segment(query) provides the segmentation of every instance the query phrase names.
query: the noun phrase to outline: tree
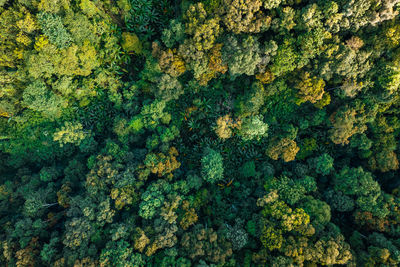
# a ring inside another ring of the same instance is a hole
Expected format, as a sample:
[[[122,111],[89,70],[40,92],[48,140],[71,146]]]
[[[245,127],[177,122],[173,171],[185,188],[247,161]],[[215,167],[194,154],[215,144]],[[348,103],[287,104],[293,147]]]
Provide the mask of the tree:
[[[50,90],[49,90],[44,82],[39,80],[37,80],[27,86],[23,93],[23,104],[32,110],[41,112],[45,115],[49,117],[59,117],[61,112],[61,108],[66,105],[66,102],[59,96],[55,94]]]
[[[389,211],[388,211],[387,207],[385,207],[383,202],[381,189],[379,185],[373,178],[371,173],[365,171],[360,167],[354,168],[344,167],[339,173],[335,175],[335,190],[343,192],[344,194],[355,198],[355,202],[361,210],[371,212],[377,216],[382,218],[388,215]]]
[[[345,20],[350,27],[353,31],[358,29],[369,24],[374,26],[386,20],[390,20],[397,15],[397,13],[394,8],[394,2],[390,1],[385,1],[379,8],[375,9],[371,9],[373,4],[371,1],[363,0],[359,2],[353,0],[345,4],[344,10],[346,10],[345,15]]]
[[[338,191],[330,190],[325,193],[325,197],[331,208],[336,210],[340,212],[346,212],[354,210],[355,204],[354,200],[352,198],[340,191]]]
[[[281,5],[282,0],[263,0],[263,7],[266,9],[271,9],[279,7],[280,3]]]
[[[262,106],[264,105],[265,101],[266,93],[263,85],[259,82],[254,82],[248,90],[246,90],[245,94],[237,99],[234,107],[238,109],[238,113],[242,118],[252,115],[257,115],[257,114]]]
[[[166,101],[160,100],[156,100],[149,104],[144,105],[139,115],[134,116],[131,122],[131,126],[137,133],[143,127],[153,129],[157,126],[160,121],[165,124],[169,124],[171,117],[169,113],[164,112],[166,105]]]
[[[281,76],[287,73],[292,71],[296,68],[296,64],[299,56],[298,55],[295,51],[293,47],[293,40],[287,39],[285,39],[283,43],[284,44],[279,45],[275,55],[272,60],[272,64],[271,68],[272,74],[276,77]]]
[[[315,179],[311,177],[307,176],[304,178],[295,180],[285,176],[280,176],[282,177],[269,179],[264,186],[267,192],[276,190],[280,198],[288,204],[293,205],[305,198],[306,194],[311,192],[316,191],[317,188]]]
[[[214,130],[218,137],[222,139],[227,139],[231,137],[233,133],[233,129],[238,128],[240,128],[241,122],[240,120],[235,122],[230,116],[230,114],[227,114],[227,115],[219,117],[216,122],[216,126],[215,126]]]
[[[120,210],[127,205],[131,205],[136,202],[138,198],[137,193],[135,190],[134,186],[130,185],[126,185],[128,186],[118,187],[111,189],[110,195],[113,200],[115,200],[114,204],[117,209]]]
[[[117,267],[122,266],[142,266],[146,263],[142,255],[138,253],[133,253],[133,249],[129,245],[129,243],[124,240],[121,240],[117,242],[108,242],[105,248],[101,251],[100,258],[100,265],[98,265],[102,267],[109,266],[113,266]]]
[[[78,145],[87,137],[87,132],[83,131],[83,127],[81,123],[77,122],[76,123],[70,122],[65,122],[63,126],[55,132],[53,136],[53,140],[59,143],[61,147],[69,143],[73,144]]]
[[[33,40],[33,34],[39,29],[34,14],[30,13],[30,11],[18,5],[15,5],[11,8],[3,9],[1,6],[0,25],[1,34],[0,39],[0,49],[1,53],[0,60],[0,66],[14,68],[21,65],[23,62],[23,55]]]
[[[279,19],[275,19],[272,24],[272,29],[278,32],[284,34],[286,34],[298,24],[294,21],[296,11],[292,8],[293,7],[288,6],[284,7],[278,8]]]
[[[231,245],[223,236],[219,236],[214,230],[213,228],[205,228],[202,224],[198,224],[194,226],[193,231],[185,233],[182,237],[181,241],[181,245],[184,251],[185,255],[192,259],[204,258],[208,261],[215,263],[224,264],[227,258],[232,255],[232,250]]]
[[[26,198],[24,205],[24,212],[29,216],[34,218],[42,215],[45,208],[48,208],[57,204],[58,203],[46,203],[46,198],[47,193],[42,190],[40,191],[31,193],[28,197],[27,195]]]
[[[60,16],[50,13],[42,12],[37,15],[38,21],[41,27],[44,34],[48,37],[50,42],[56,46],[61,49],[66,48],[71,44],[72,40],[71,35],[67,31],[64,26],[62,20]]]
[[[317,174],[327,175],[331,173],[334,169],[333,164],[334,160],[329,154],[325,153],[318,157],[310,159],[308,161],[311,168],[314,169]]]
[[[160,177],[165,176],[169,178],[172,178],[173,176],[172,172],[180,167],[181,163],[177,161],[176,157],[179,155],[179,154],[175,147],[171,147],[168,151],[168,154],[166,155],[162,153],[154,154],[156,153],[151,153],[147,154],[145,159],[144,162],[144,167],[149,169],[152,173],[157,174],[159,178]]]
[[[178,80],[174,77],[169,76],[171,75],[166,74],[162,76],[161,76],[160,80],[157,85],[158,89],[155,93],[156,96],[161,99],[167,101],[169,101],[173,99],[178,99],[180,95],[184,93],[182,86]]]
[[[253,177],[257,177],[261,174],[260,173],[256,171],[256,166],[254,161],[248,161],[241,166],[240,171],[242,176],[246,178]]]
[[[264,123],[263,120],[263,116],[261,115],[257,115],[249,117],[243,119],[241,125],[239,129],[239,134],[242,138],[242,139],[246,141],[255,139],[259,140],[264,137],[268,136],[268,124]]]
[[[190,207],[190,203],[188,201],[184,200],[182,203],[182,208],[183,208],[185,212],[182,217],[179,224],[185,230],[187,230],[190,226],[195,224],[198,220],[198,216],[195,210],[195,209]]]
[[[335,233],[334,230],[329,230],[333,232],[328,232],[312,245],[306,248],[304,252],[304,258],[307,260],[318,263],[322,265],[343,264],[347,263],[352,257],[349,244],[346,243],[343,235],[339,233]],[[332,226],[328,228],[333,228]]]
[[[279,229],[274,229],[274,227],[265,225],[264,224],[261,234],[260,240],[264,247],[271,251],[281,248],[283,241],[282,231]]]
[[[170,21],[169,27],[163,30],[161,39],[165,45],[166,47],[171,48],[177,43],[181,43],[185,38],[185,28],[183,24],[177,20],[175,19],[174,19]]]
[[[178,77],[183,74],[186,70],[185,63],[182,58],[182,57],[177,54],[176,49],[171,50],[171,49],[166,50],[168,51],[162,51],[158,56],[159,61],[158,63],[162,71],[169,75],[173,77]],[[160,84],[162,79],[166,79],[166,75],[161,76]],[[171,78],[168,78],[173,81],[173,83],[177,84],[178,82]],[[179,86],[181,87],[180,83]]]
[[[357,133],[363,133],[366,129],[365,125],[359,123],[360,119],[356,116],[358,112],[354,109],[347,106],[343,106],[336,112],[331,115],[330,119],[333,125],[333,129],[330,130],[330,139],[336,144],[347,144],[349,143],[348,139],[353,135]]]
[[[149,186],[145,192],[141,195],[141,201],[139,205],[139,215],[145,219],[149,219],[153,218],[156,213],[157,209],[161,207],[163,205],[165,198],[163,194],[163,187],[162,183],[153,183],[153,184]]]
[[[311,224],[313,225],[317,232],[323,230],[326,224],[330,222],[331,218],[331,209],[329,205],[325,202],[314,198],[310,196],[307,196],[302,202],[301,206],[308,215],[309,213]]]
[[[309,101],[312,103],[316,103],[317,101],[322,99],[325,92],[324,89],[325,83],[322,79],[318,79],[315,77],[310,78],[310,74],[306,71],[302,76],[302,77],[301,81],[297,84],[297,89],[298,87],[299,91],[298,95],[299,99],[296,103],[300,104],[304,102]]]
[[[237,219],[234,226],[227,225],[227,234],[226,234],[228,241],[229,239],[232,243],[232,250],[237,251],[241,249],[247,244],[248,240],[248,235],[244,229],[243,228],[243,221],[239,219]]]
[[[56,255],[57,251],[56,245],[60,242],[60,239],[58,237],[55,237],[51,239],[49,243],[44,244],[40,254],[41,257],[44,262],[48,263],[52,262],[52,261]]]
[[[285,202],[275,199],[269,199],[263,206],[262,215],[265,219],[260,222],[263,224],[262,233],[260,236],[261,242],[263,243],[264,247],[270,250],[279,250],[283,249],[282,245],[287,242],[284,238],[283,234],[292,232],[304,236],[311,236],[314,234],[314,230],[310,224],[310,219],[309,215],[305,213],[303,209],[299,208],[293,209],[288,206]]]
[[[353,98],[362,90],[364,86],[363,82],[358,82],[355,80],[345,80],[340,88],[341,92],[340,92],[337,94],[341,97],[348,97]]]
[[[19,246],[21,249],[25,248],[30,245],[35,236],[38,236],[43,234],[46,226],[46,222],[40,219],[33,220],[29,217],[25,217],[15,221],[15,223],[11,229],[8,229],[13,232],[9,234],[10,240],[15,240],[18,242]]]
[[[201,164],[202,176],[204,180],[212,184],[217,182],[223,179],[224,166],[223,165],[223,159],[220,153],[210,148],[208,148],[204,150],[203,156],[201,160]]]
[[[256,33],[264,31],[268,29],[271,22],[271,18],[262,14],[261,10],[262,2],[261,0],[222,0],[222,6],[220,12],[222,16],[222,20],[228,30],[236,34],[245,33]]]
[[[68,221],[67,221],[65,225],[66,227],[65,235],[63,240],[63,244],[68,247],[72,249],[78,249],[78,247],[83,246],[88,246],[91,235],[95,232],[92,226],[89,221],[85,218],[77,218],[75,217]]]
[[[304,138],[300,144],[300,148],[299,152],[296,156],[297,158],[301,160],[307,157],[312,155],[313,153],[317,148],[317,143],[316,139],[312,138]]]
[[[228,36],[226,42],[231,45],[223,47],[222,57],[224,61],[228,66],[230,74],[233,76],[245,74],[250,76],[255,74],[256,69],[257,65],[261,62],[261,51],[257,39],[250,35],[246,37],[239,39],[233,36]]]
[[[185,17],[187,21],[185,28],[186,33],[192,36],[189,42],[192,44],[197,51],[201,51],[208,50],[212,48],[218,35],[223,31],[220,28],[219,21],[218,17],[207,19],[207,13],[204,9],[203,5],[201,2],[194,5],[191,5],[188,9]],[[185,42],[188,46],[189,43],[186,43],[187,39],[186,38]]]
[[[295,159],[297,153],[300,149],[297,145],[295,141],[287,138],[279,139],[276,138],[272,139],[266,151],[267,155],[274,160],[278,160],[280,158],[287,162],[291,161]]]
[[[397,170],[399,167],[399,162],[397,156],[395,152],[388,149],[384,149],[376,154],[376,155],[370,158],[369,162],[368,162],[371,169],[374,170],[378,169],[383,172],[387,172],[393,170]]]
[[[39,4],[38,5],[38,9],[41,11],[43,11],[55,14],[59,13],[60,11],[67,10],[70,8],[70,0],[41,0]]]
[[[128,52],[133,52],[137,54],[140,54],[142,51],[142,45],[139,39],[136,34],[132,33],[124,32],[122,35],[122,37],[123,41],[121,45],[124,50]]]
[[[52,167],[45,167],[41,169],[39,174],[40,178],[41,181],[45,182],[49,182],[57,179],[60,175],[59,170],[54,166],[50,166]]]

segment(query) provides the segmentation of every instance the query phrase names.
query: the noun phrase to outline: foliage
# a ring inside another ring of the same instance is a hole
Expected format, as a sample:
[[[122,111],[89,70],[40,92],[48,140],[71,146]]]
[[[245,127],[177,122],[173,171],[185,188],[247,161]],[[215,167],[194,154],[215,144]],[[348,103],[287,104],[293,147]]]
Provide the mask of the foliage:
[[[327,1],[294,0],[36,0],[0,0],[0,266],[172,266],[254,267],[269,266],[400,266],[400,228],[399,137],[400,37],[399,0],[349,0]]]
[[[243,139],[244,140],[251,140],[255,139],[259,140],[262,138],[267,136],[268,126],[269,125],[263,122],[263,118],[262,114],[257,116],[249,117],[242,120],[241,126],[239,130],[239,134]]]
[[[309,162],[311,168],[314,169],[317,174],[326,175],[327,175],[334,169],[333,167],[334,159],[328,154],[325,153],[320,156],[316,158],[310,159]]]
[[[216,122],[215,132],[219,138],[224,139],[230,138],[232,135],[234,127],[235,128],[239,128],[241,124],[241,121],[235,122],[232,120],[229,114],[226,115],[218,118]]]
[[[165,46],[169,48],[173,47],[176,43],[179,43],[183,41],[185,36],[185,31],[184,26],[180,21],[174,19],[170,21],[170,27],[163,30],[161,39],[165,45]]]
[[[133,52],[137,54],[140,54],[142,51],[142,45],[139,39],[135,34],[131,33],[124,32],[122,35],[122,42],[121,46],[125,51],[129,52]]]
[[[79,145],[84,138],[85,140],[85,131],[84,133],[82,124],[78,123],[65,122],[64,126],[63,126],[55,132],[53,136],[53,140],[59,142],[61,147],[66,144],[69,143]]]
[[[40,25],[45,36],[47,36],[50,42],[55,45],[59,48],[64,48],[68,47],[71,43],[72,39],[70,34],[68,33],[63,24],[61,17],[51,13],[43,12],[38,14],[37,18]]]
[[[202,176],[204,180],[210,183],[215,183],[223,179],[224,166],[223,165],[223,159],[220,153],[210,148],[206,148],[204,152],[203,156],[201,160],[201,166]]]
[[[246,0],[242,1],[238,0],[223,0],[221,4],[222,4],[221,12],[223,15],[223,21],[228,31],[231,31],[236,34],[239,34],[243,32],[247,32],[256,33],[268,29],[271,20],[272,19],[268,16],[263,15],[260,11],[262,4],[262,0],[251,1],[253,0]]]
[[[322,99],[324,94],[324,87],[325,83],[322,79],[318,79],[315,77],[309,78],[310,74],[308,73],[304,73],[302,79],[297,86],[299,90],[299,100],[298,102],[299,104],[303,102],[309,101],[312,103],[316,103],[317,101]]]
[[[284,138],[279,140],[275,138],[270,144],[266,151],[266,153],[270,158],[274,160],[278,160],[280,158],[282,159],[286,162],[294,160],[299,149],[295,141],[291,140],[292,139]]]
[[[36,81],[27,86],[23,93],[23,104],[32,110],[41,112],[50,117],[56,117],[60,115],[60,109],[65,103],[61,97],[55,94],[50,90],[46,86],[44,82],[40,81]]]
[[[256,69],[257,65],[261,62],[259,43],[256,38],[252,36],[248,36],[247,38],[240,40],[232,36],[228,36],[227,43],[231,44],[224,47],[223,56],[224,61],[227,63],[229,70],[230,74],[234,76],[237,75],[245,74],[250,76],[255,74]]]

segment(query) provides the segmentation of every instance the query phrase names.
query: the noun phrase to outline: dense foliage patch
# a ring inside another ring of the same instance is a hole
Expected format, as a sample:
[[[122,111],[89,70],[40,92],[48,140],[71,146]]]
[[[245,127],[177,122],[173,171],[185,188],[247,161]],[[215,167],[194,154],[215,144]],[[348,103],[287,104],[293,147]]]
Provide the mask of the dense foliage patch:
[[[352,266],[396,266],[400,264],[400,189],[399,174],[400,96],[400,0],[42,0],[0,0],[0,266],[169,266],[220,267],[345,265]]]

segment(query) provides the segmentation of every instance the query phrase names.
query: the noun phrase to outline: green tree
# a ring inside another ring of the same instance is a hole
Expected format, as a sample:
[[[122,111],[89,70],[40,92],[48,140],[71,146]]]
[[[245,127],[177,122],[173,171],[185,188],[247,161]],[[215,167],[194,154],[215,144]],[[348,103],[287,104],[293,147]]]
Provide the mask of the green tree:
[[[201,160],[201,170],[203,179],[208,182],[213,184],[223,179],[224,166],[223,165],[223,159],[220,153],[210,148],[208,148],[204,150],[203,156]]]
[[[44,34],[48,37],[50,42],[55,45],[59,48],[65,48],[69,46],[72,42],[71,35],[67,31],[63,24],[62,19],[60,16],[50,13],[42,12],[37,15],[38,21],[41,27]]]
[[[261,11],[262,1],[260,0],[222,0],[220,8],[223,15],[222,20],[228,30],[236,34],[245,33],[256,33],[264,31],[268,29],[272,19],[268,16],[263,15]]]
[[[48,193],[43,190],[42,190],[35,192],[31,192],[28,196],[24,197],[26,198],[24,205],[24,212],[29,216],[34,218],[42,215],[44,211],[44,209],[57,205],[57,203],[47,203],[47,197]]]
[[[62,107],[65,107],[66,103],[61,97],[57,95],[47,88],[46,84],[43,81],[37,80],[27,86],[23,93],[23,104],[32,110],[41,112],[45,115],[49,117],[59,117],[61,112]]]
[[[145,259],[141,254],[137,253],[133,253],[133,248],[130,247],[128,242],[122,240],[115,242],[108,242],[105,248],[101,251],[100,258],[100,267],[111,266],[119,267],[126,266],[143,266],[145,263]]]
[[[287,73],[292,71],[296,68],[296,64],[299,56],[298,55],[293,47],[293,40],[287,39],[288,40],[284,40],[283,44],[279,45],[275,55],[272,60],[272,64],[271,69],[272,72],[275,77],[281,76]]]
[[[156,96],[161,99],[167,101],[169,101],[173,99],[178,99],[180,95],[184,93],[181,83],[174,77],[169,76],[171,75],[165,74],[160,78],[160,79],[157,86],[158,90],[155,93]]]
[[[55,132],[53,136],[53,140],[59,143],[61,147],[69,143],[73,144],[78,145],[87,137],[88,132],[83,131],[83,127],[81,123],[77,122],[76,123],[70,122],[65,122],[63,126]]]
[[[169,27],[163,30],[161,39],[165,45],[166,47],[171,48],[177,43],[181,43],[185,38],[185,28],[183,24],[177,20],[175,19],[174,19],[170,21]]]
[[[317,174],[326,175],[330,174],[334,169],[333,164],[334,160],[329,154],[325,153],[318,157],[314,158],[308,160],[310,166]]]
[[[260,82],[257,82],[253,83],[250,89],[246,91],[244,95],[240,97],[236,100],[235,106],[238,110],[238,114],[242,117],[246,117],[251,115],[255,115],[259,112],[260,108],[264,105],[265,101],[265,95],[266,95],[264,87]]]
[[[54,259],[56,257],[57,251],[57,245],[59,244],[60,240],[58,237],[55,237],[51,239],[49,243],[44,244],[42,249],[40,253],[40,255],[43,261],[47,263],[51,263]]]
[[[65,231],[65,235],[63,240],[63,244],[68,247],[72,249],[77,249],[81,246],[84,247],[88,245],[91,237],[94,232],[94,228],[86,218],[78,218],[74,217],[65,223],[66,230]]]
[[[382,197],[382,192],[379,184],[373,178],[371,173],[365,171],[360,167],[354,168],[344,167],[340,172],[335,175],[335,183],[334,187],[336,191],[340,191],[349,196],[355,199],[355,202],[361,210],[371,212],[377,216],[382,218],[388,215],[389,211],[384,205]]]
[[[163,189],[164,189],[166,185],[162,183],[153,183],[155,184],[150,185],[147,189],[141,196],[141,201],[139,205],[139,215],[145,219],[149,219],[153,218],[156,213],[156,212],[164,203],[165,198],[163,194]]]
[[[257,115],[245,118],[241,121],[241,126],[239,129],[239,134],[242,138],[242,139],[246,141],[255,139],[259,140],[264,137],[268,136],[268,124],[264,123],[263,120],[263,116],[261,115]]]
[[[282,200],[291,205],[293,205],[297,203],[304,198],[305,198],[306,194],[311,192],[316,191],[317,188],[315,179],[311,177],[307,176],[305,178],[294,180],[290,178],[285,176],[280,176],[282,177],[269,179],[264,186],[267,192],[276,190]]]
[[[326,224],[330,222],[331,218],[331,209],[329,205],[325,202],[314,198],[310,196],[308,196],[302,201],[301,206],[305,212],[310,215],[310,219],[311,223],[317,231],[321,231],[325,226]]]
[[[232,76],[245,74],[250,76],[255,74],[257,66],[261,61],[261,51],[258,40],[250,35],[239,39],[233,36],[228,36],[226,43],[229,43],[229,46],[224,46],[222,55],[224,62],[228,64],[229,71]]]

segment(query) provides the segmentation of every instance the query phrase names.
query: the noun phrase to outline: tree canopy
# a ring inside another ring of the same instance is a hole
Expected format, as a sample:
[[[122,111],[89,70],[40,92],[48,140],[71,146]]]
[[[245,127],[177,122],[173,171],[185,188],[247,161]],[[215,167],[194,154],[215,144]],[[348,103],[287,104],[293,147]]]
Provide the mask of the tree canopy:
[[[400,184],[399,180],[400,126],[400,0],[29,0],[0,0],[0,266],[15,267],[31,266],[202,267],[366,266],[400,266]]]

